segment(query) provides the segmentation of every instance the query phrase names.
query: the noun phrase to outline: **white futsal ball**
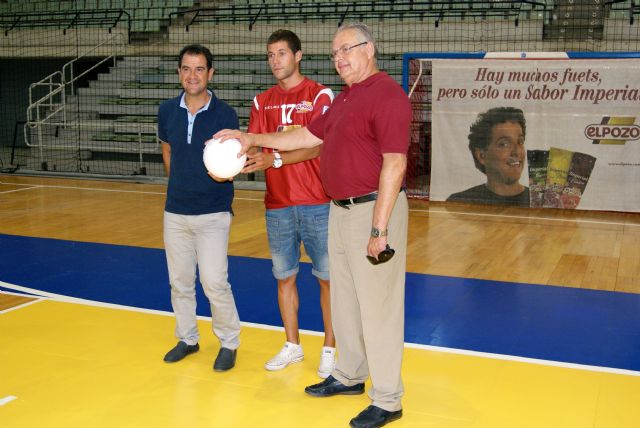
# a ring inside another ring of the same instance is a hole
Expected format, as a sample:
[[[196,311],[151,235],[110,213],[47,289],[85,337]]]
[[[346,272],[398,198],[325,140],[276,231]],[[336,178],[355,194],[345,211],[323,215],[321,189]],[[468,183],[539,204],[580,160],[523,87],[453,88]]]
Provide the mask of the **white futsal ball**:
[[[242,169],[246,161],[246,153],[239,158],[237,156],[241,148],[240,142],[236,139],[230,139],[220,143],[218,138],[206,141],[203,155],[203,159],[206,169],[215,176],[221,178],[231,178],[238,174]]]

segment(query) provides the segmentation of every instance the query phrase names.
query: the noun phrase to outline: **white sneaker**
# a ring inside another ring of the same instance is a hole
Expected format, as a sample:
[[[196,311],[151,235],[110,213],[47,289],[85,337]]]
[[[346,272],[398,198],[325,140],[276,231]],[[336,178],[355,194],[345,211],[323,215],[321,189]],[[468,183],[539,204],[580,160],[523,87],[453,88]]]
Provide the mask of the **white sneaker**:
[[[335,357],[336,348],[324,346],[322,350],[319,367],[317,373],[320,378],[326,379],[332,372],[335,367],[336,362]]]
[[[282,370],[290,364],[302,361],[304,357],[303,351],[301,345],[289,342],[285,342],[285,344],[278,354],[265,363],[265,369],[271,371]]]

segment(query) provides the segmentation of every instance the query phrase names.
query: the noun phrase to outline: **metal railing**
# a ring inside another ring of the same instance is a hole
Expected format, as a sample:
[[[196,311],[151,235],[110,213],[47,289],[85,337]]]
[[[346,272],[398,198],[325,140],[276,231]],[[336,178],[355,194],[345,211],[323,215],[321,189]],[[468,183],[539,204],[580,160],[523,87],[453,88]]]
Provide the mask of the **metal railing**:
[[[74,85],[76,81],[106,62],[112,60],[114,68],[116,65],[117,56],[121,55],[125,52],[126,44],[123,35],[118,33],[113,35],[108,39],[95,46],[83,54],[64,64],[62,71],[63,84],[70,89],[71,94],[75,94]],[[111,42],[111,54],[92,66],[92,67],[86,70],[78,76],[74,76],[74,72],[73,65],[80,59],[87,57],[96,52],[105,45],[109,44]]]
[[[113,61],[113,66],[116,66],[117,58],[125,53],[126,41],[123,34],[114,34],[106,40],[100,43],[79,56],[65,63],[61,69],[30,85],[29,90],[29,105],[27,109],[27,120],[24,126],[24,141],[26,146],[39,149],[41,162],[44,162],[44,149],[65,150],[89,150],[109,152],[138,153],[141,164],[144,153],[159,153],[159,143],[150,145],[143,136],[151,134],[157,136],[157,128],[155,124],[136,123],[129,125],[138,127],[132,133],[137,134],[137,141],[121,142],[115,141],[103,144],[92,141],[90,136],[86,142],[80,141],[83,133],[93,130],[97,133],[118,126],[112,121],[103,124],[98,121],[80,121],[78,117],[71,119],[67,109],[67,95],[75,95],[77,82],[82,78],[107,62]],[[77,76],[74,65],[81,59],[94,55],[106,45],[110,45],[110,53]],[[56,136],[61,129],[67,132],[77,132],[78,138],[74,143],[70,143],[68,139],[63,139],[59,142],[49,135],[45,135],[45,129],[55,129]],[[37,99],[37,94],[41,88],[46,88],[47,93]]]
[[[109,32],[125,20],[128,32],[131,32],[131,17],[128,11],[117,9],[105,9],[103,10],[79,11],[42,12],[20,13],[0,13],[0,26],[4,31],[5,36],[15,29],[20,28],[61,28],[65,33],[67,29],[83,27],[98,27],[103,28],[108,25]]]
[[[205,22],[214,23],[232,23],[237,24],[246,23],[250,32],[258,21],[283,20],[297,20],[305,22],[312,20],[335,20],[339,26],[348,18],[360,20],[368,18],[403,19],[418,19],[433,18],[437,20],[448,18],[461,19],[477,17],[485,19],[490,17],[517,19],[520,14],[535,11],[548,15],[553,8],[544,0],[539,1],[521,0],[506,0],[495,3],[467,1],[463,2],[453,2],[449,0],[372,0],[346,3],[342,2],[276,3],[268,3],[222,6],[214,8],[197,8],[169,13],[171,24],[183,23],[187,32],[192,25]]]
[[[115,67],[118,56],[123,54],[126,46],[122,34],[115,34],[106,40],[100,43],[81,55],[64,64],[61,71],[57,71],[30,85],[29,90],[29,105],[27,109],[27,122],[24,127],[34,128],[43,123],[67,126],[65,95],[68,90],[71,95],[75,93],[75,82],[107,61],[112,61]],[[74,76],[73,65],[79,60],[88,56],[111,42],[111,54],[107,56],[77,76]],[[49,87],[49,93],[34,101],[34,90],[41,87]],[[54,117],[62,110],[62,121],[57,123],[50,121]],[[25,132],[25,144],[30,145]],[[59,102],[54,101],[57,95],[61,97]]]

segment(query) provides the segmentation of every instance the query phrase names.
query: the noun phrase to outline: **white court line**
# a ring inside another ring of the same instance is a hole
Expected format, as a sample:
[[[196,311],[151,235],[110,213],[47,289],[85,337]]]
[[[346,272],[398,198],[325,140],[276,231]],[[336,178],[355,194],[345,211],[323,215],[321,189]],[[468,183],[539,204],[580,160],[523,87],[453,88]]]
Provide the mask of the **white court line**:
[[[71,297],[59,294],[47,292],[0,281],[0,286],[6,288],[33,294],[38,294],[41,300],[53,300],[68,303],[81,304],[89,306],[123,310],[142,313],[167,316],[174,316],[173,312],[134,307],[125,305],[113,304]],[[269,330],[284,331],[284,327],[246,322],[241,322],[241,325]],[[308,330],[301,329],[300,331],[310,335],[324,335],[324,333]],[[205,321],[211,321],[211,317],[197,316],[198,319]],[[24,294],[6,292],[5,290],[1,293],[24,296]]]
[[[572,223],[599,224],[605,225],[626,226],[640,227],[640,224],[605,221],[574,219],[555,218],[532,216],[523,216],[499,214],[489,214],[473,213],[454,211],[427,210],[415,209],[409,211],[416,212],[424,212],[430,214],[460,215],[482,217],[491,217],[526,220],[536,220]]]
[[[530,358],[501,354],[496,354],[460,349],[410,343],[406,342],[404,347],[430,351],[510,361],[520,362],[539,365],[574,369],[578,370],[635,376],[640,377],[640,371],[613,368],[607,367],[586,365]],[[7,283],[0,281],[0,286],[7,288],[35,294],[36,293],[57,301],[83,305],[159,315],[174,317],[172,312],[163,311],[106,303],[71,297],[42,291]],[[284,331],[283,327],[255,323],[241,322],[242,326],[259,329],[278,331]],[[322,336],[324,333],[307,330],[299,330],[304,334],[318,336]],[[198,316],[197,319],[205,321],[211,321],[211,317]]]
[[[39,189],[46,188],[59,189],[82,190],[99,191],[119,193],[133,193],[142,194],[163,195],[167,192],[160,192],[142,191],[134,190],[112,189],[96,188],[72,186],[48,185],[40,185],[16,183],[5,183],[0,181],[0,184],[22,186],[24,186],[28,188],[0,192],[0,194],[4,193],[8,193],[26,190]],[[234,197],[234,200],[263,201],[263,198],[252,198]]]
[[[18,293],[4,290],[0,290],[0,295],[2,294],[18,296],[23,297],[34,298],[38,298],[42,296],[39,296],[27,295],[23,293]]]
[[[0,192],[0,194],[4,194],[17,192],[34,189],[35,188],[37,188],[37,186],[33,186],[29,187],[18,189],[4,191]]]
[[[567,219],[543,217],[531,216],[522,216],[498,214],[487,214],[452,211],[431,210],[417,209],[410,209],[409,212],[422,212],[430,214],[459,215],[481,217],[500,218],[526,220],[540,220],[545,221],[583,224],[594,224],[620,226],[640,227],[640,224],[614,222],[608,221],[585,220],[577,219]],[[27,190],[41,188],[48,188],[69,189],[97,191],[146,194],[164,195],[166,192],[155,192],[131,190],[92,188],[72,186],[46,185],[39,185],[16,183],[7,183],[0,181],[0,184],[23,186],[29,186]],[[263,198],[252,198],[234,197],[234,200],[253,201],[263,201]],[[18,191],[16,190],[1,192],[0,193],[8,193]]]
[[[608,367],[587,365],[555,361],[530,358],[501,354],[496,354],[460,349],[409,343],[405,343],[405,347],[445,353],[471,356],[476,357],[518,362],[547,366],[566,368],[586,371],[599,372],[614,374],[619,374],[640,377],[640,371],[612,368]]]
[[[10,396],[12,395],[3,398],[0,398],[0,406],[2,406],[18,398],[15,396]]]
[[[42,296],[52,300],[68,303],[80,304],[90,306],[101,307],[105,308],[127,310],[145,313],[161,315],[168,315],[173,316],[173,313],[169,312],[140,308],[132,307],[124,305],[113,304],[72,297],[63,295],[34,289],[0,281],[0,286],[6,288]]]
[[[250,198],[240,197],[234,196],[234,201],[236,200],[251,201],[262,202],[265,200],[262,198]]]
[[[1,315],[20,309],[33,304],[38,303],[42,301],[48,299],[42,298],[34,298],[36,299],[19,305],[13,306],[4,310],[0,310],[0,315]]]
[[[19,305],[13,306],[4,310],[0,310],[0,315],[28,306],[32,304],[38,303],[46,299],[42,296],[36,295],[30,295],[32,294],[27,295],[23,293],[16,293],[4,290],[0,290],[0,295],[4,294],[5,295],[10,295],[29,298],[34,299],[34,300],[23,303]],[[5,284],[0,281],[0,285]]]
[[[30,186],[30,188],[24,190],[40,189],[44,188],[59,189],[81,190],[94,191],[98,191],[120,193],[154,194],[163,195],[167,192],[154,192],[135,190],[111,189],[97,188],[85,187],[71,186],[49,185],[38,185],[30,184],[14,183],[10,183],[0,182],[0,184],[22,186]]]

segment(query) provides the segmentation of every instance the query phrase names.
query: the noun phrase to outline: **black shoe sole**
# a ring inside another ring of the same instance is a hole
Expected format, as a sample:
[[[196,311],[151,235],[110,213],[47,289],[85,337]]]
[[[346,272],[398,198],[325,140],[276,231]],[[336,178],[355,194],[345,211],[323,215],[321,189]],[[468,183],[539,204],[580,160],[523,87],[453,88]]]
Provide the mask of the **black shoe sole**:
[[[383,426],[387,424],[397,420],[401,418],[402,416],[402,414],[398,414],[398,415],[393,416],[388,419],[381,425],[379,426]],[[359,428],[351,422],[350,422],[349,426],[352,428]]]
[[[199,351],[199,349],[191,351],[188,352],[182,357],[176,360],[171,360],[163,359],[164,362],[169,364],[178,362],[182,360],[188,356],[195,353]]]
[[[217,368],[215,366],[213,370],[217,372],[224,372],[230,370],[235,367],[235,365],[227,368]]]
[[[364,389],[362,390],[357,390],[349,391],[337,392],[329,394],[323,393],[319,393],[306,390],[305,391],[306,394],[316,397],[329,397],[337,395],[360,395],[364,393]]]

